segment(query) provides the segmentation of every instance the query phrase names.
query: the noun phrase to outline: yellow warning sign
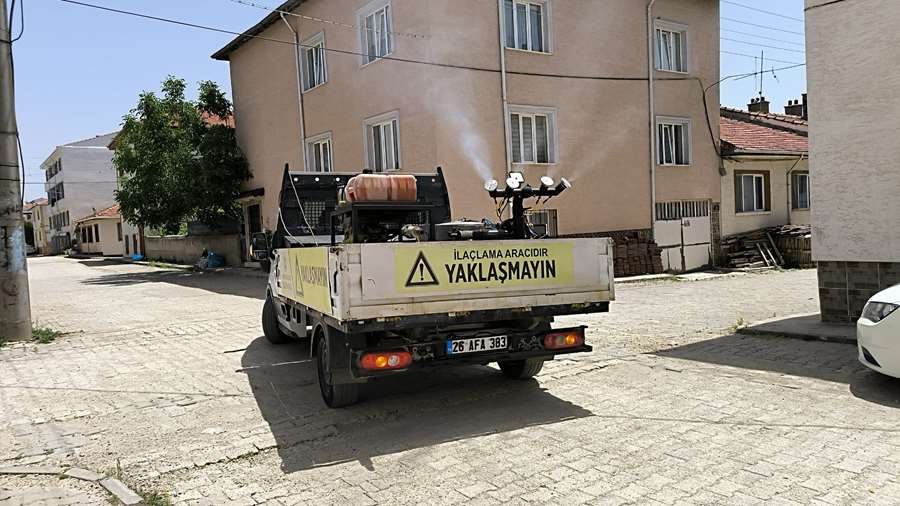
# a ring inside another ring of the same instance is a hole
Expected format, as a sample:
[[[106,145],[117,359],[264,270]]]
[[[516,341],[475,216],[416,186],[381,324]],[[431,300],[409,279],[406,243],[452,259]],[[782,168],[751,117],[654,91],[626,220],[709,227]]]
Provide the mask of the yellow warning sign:
[[[288,250],[288,260],[293,288],[292,293],[287,295],[292,299],[324,313],[331,313],[331,306],[330,289],[328,271],[328,248],[320,247],[316,248],[293,248]]]
[[[422,244],[417,247],[395,248],[395,286],[400,293],[412,293],[433,290],[459,290],[510,287],[557,286],[572,285],[574,278],[573,244],[569,242],[542,243],[538,240],[529,242],[499,243],[493,242],[480,245],[471,242],[459,246],[444,244]]]

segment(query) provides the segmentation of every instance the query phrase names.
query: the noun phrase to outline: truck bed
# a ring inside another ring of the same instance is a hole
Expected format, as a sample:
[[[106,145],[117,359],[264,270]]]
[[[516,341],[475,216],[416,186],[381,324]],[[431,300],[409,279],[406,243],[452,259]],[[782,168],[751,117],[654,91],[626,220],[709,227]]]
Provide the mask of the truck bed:
[[[423,323],[435,324],[435,315],[453,319],[478,316],[479,320],[496,319],[511,311],[543,316],[606,311],[614,295],[612,272],[612,241],[605,238],[566,239],[471,241],[405,243],[345,244],[335,246],[277,250],[276,295],[317,311],[344,328],[365,322],[370,326],[374,322],[390,323],[401,319],[408,324],[422,318]]]

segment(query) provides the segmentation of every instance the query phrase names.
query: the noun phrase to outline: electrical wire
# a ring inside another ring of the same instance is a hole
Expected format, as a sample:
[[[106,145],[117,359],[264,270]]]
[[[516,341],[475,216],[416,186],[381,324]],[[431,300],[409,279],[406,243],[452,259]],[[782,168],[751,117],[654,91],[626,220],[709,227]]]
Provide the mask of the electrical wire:
[[[301,212],[301,215],[313,239],[315,246],[319,246],[316,235],[316,231],[311,226],[308,220],[304,209],[295,185],[293,178],[289,171],[287,174],[289,181],[290,179],[291,186]]]
[[[789,30],[771,27],[764,25],[752,23],[737,19],[721,16],[720,19],[726,21],[755,27],[769,30],[792,34],[797,35],[806,36],[803,32]]]
[[[805,54],[805,51],[769,45],[765,44],[757,43],[724,37],[720,37],[720,40],[732,42],[746,45],[779,50],[784,51],[802,54]]]
[[[20,30],[19,35],[11,39],[10,43],[14,43],[21,39],[25,31],[25,27],[24,0],[21,0],[21,5],[19,6],[20,18]],[[8,25],[11,35],[12,33],[13,21],[14,17],[15,7],[17,2],[16,0],[12,0]]]
[[[720,53],[735,56],[740,56],[749,58],[753,59],[757,59],[760,57],[757,55],[750,55],[745,53],[741,53],[724,50],[721,50]],[[797,62],[775,59],[767,57],[765,61],[770,62],[781,63],[783,64],[801,66],[805,65],[805,63]]]
[[[729,0],[720,0],[722,3],[732,5],[746,9],[782,18],[794,21],[802,22],[806,21],[804,19],[793,17],[779,13],[762,9],[744,4],[736,2]]]
[[[801,46],[803,46],[806,44],[777,38],[769,37],[752,33],[734,30],[722,28],[721,31],[723,32],[727,32],[766,40]]]
[[[381,31],[374,28],[370,29],[368,28],[312,16],[304,15],[271,7],[246,0],[228,0],[234,3],[256,8],[267,11],[281,14],[315,22],[331,25],[356,31],[362,29],[381,33]],[[426,39],[430,38],[429,36],[412,33],[386,31],[385,33],[403,37]]]
[[[823,7],[831,6],[832,5],[842,3],[847,0],[830,0],[832,1],[825,2],[821,4],[815,5],[811,5],[803,10],[808,11]]]

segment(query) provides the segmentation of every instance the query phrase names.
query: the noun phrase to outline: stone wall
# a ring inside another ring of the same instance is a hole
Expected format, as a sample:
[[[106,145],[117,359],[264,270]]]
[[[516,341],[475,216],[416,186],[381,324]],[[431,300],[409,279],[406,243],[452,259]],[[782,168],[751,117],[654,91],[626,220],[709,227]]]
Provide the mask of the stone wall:
[[[849,323],[858,319],[867,300],[878,291],[900,283],[900,262],[862,262],[818,261],[818,283],[822,320],[826,322]]]
[[[223,255],[228,266],[241,266],[241,253],[240,236],[236,234],[229,235],[179,236],[145,236],[145,255],[148,259],[166,261],[180,264],[193,265],[199,260],[204,249]]]

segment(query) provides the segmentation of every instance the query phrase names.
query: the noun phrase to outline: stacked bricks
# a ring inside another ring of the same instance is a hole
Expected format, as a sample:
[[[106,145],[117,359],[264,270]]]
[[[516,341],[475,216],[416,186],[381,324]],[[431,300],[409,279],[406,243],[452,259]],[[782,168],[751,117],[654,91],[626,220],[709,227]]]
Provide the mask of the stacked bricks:
[[[614,276],[619,277],[648,274],[658,274],[663,272],[661,256],[661,250],[651,238],[650,229],[602,232],[587,234],[570,235],[565,237],[607,237],[612,238],[615,244],[614,249]]]

